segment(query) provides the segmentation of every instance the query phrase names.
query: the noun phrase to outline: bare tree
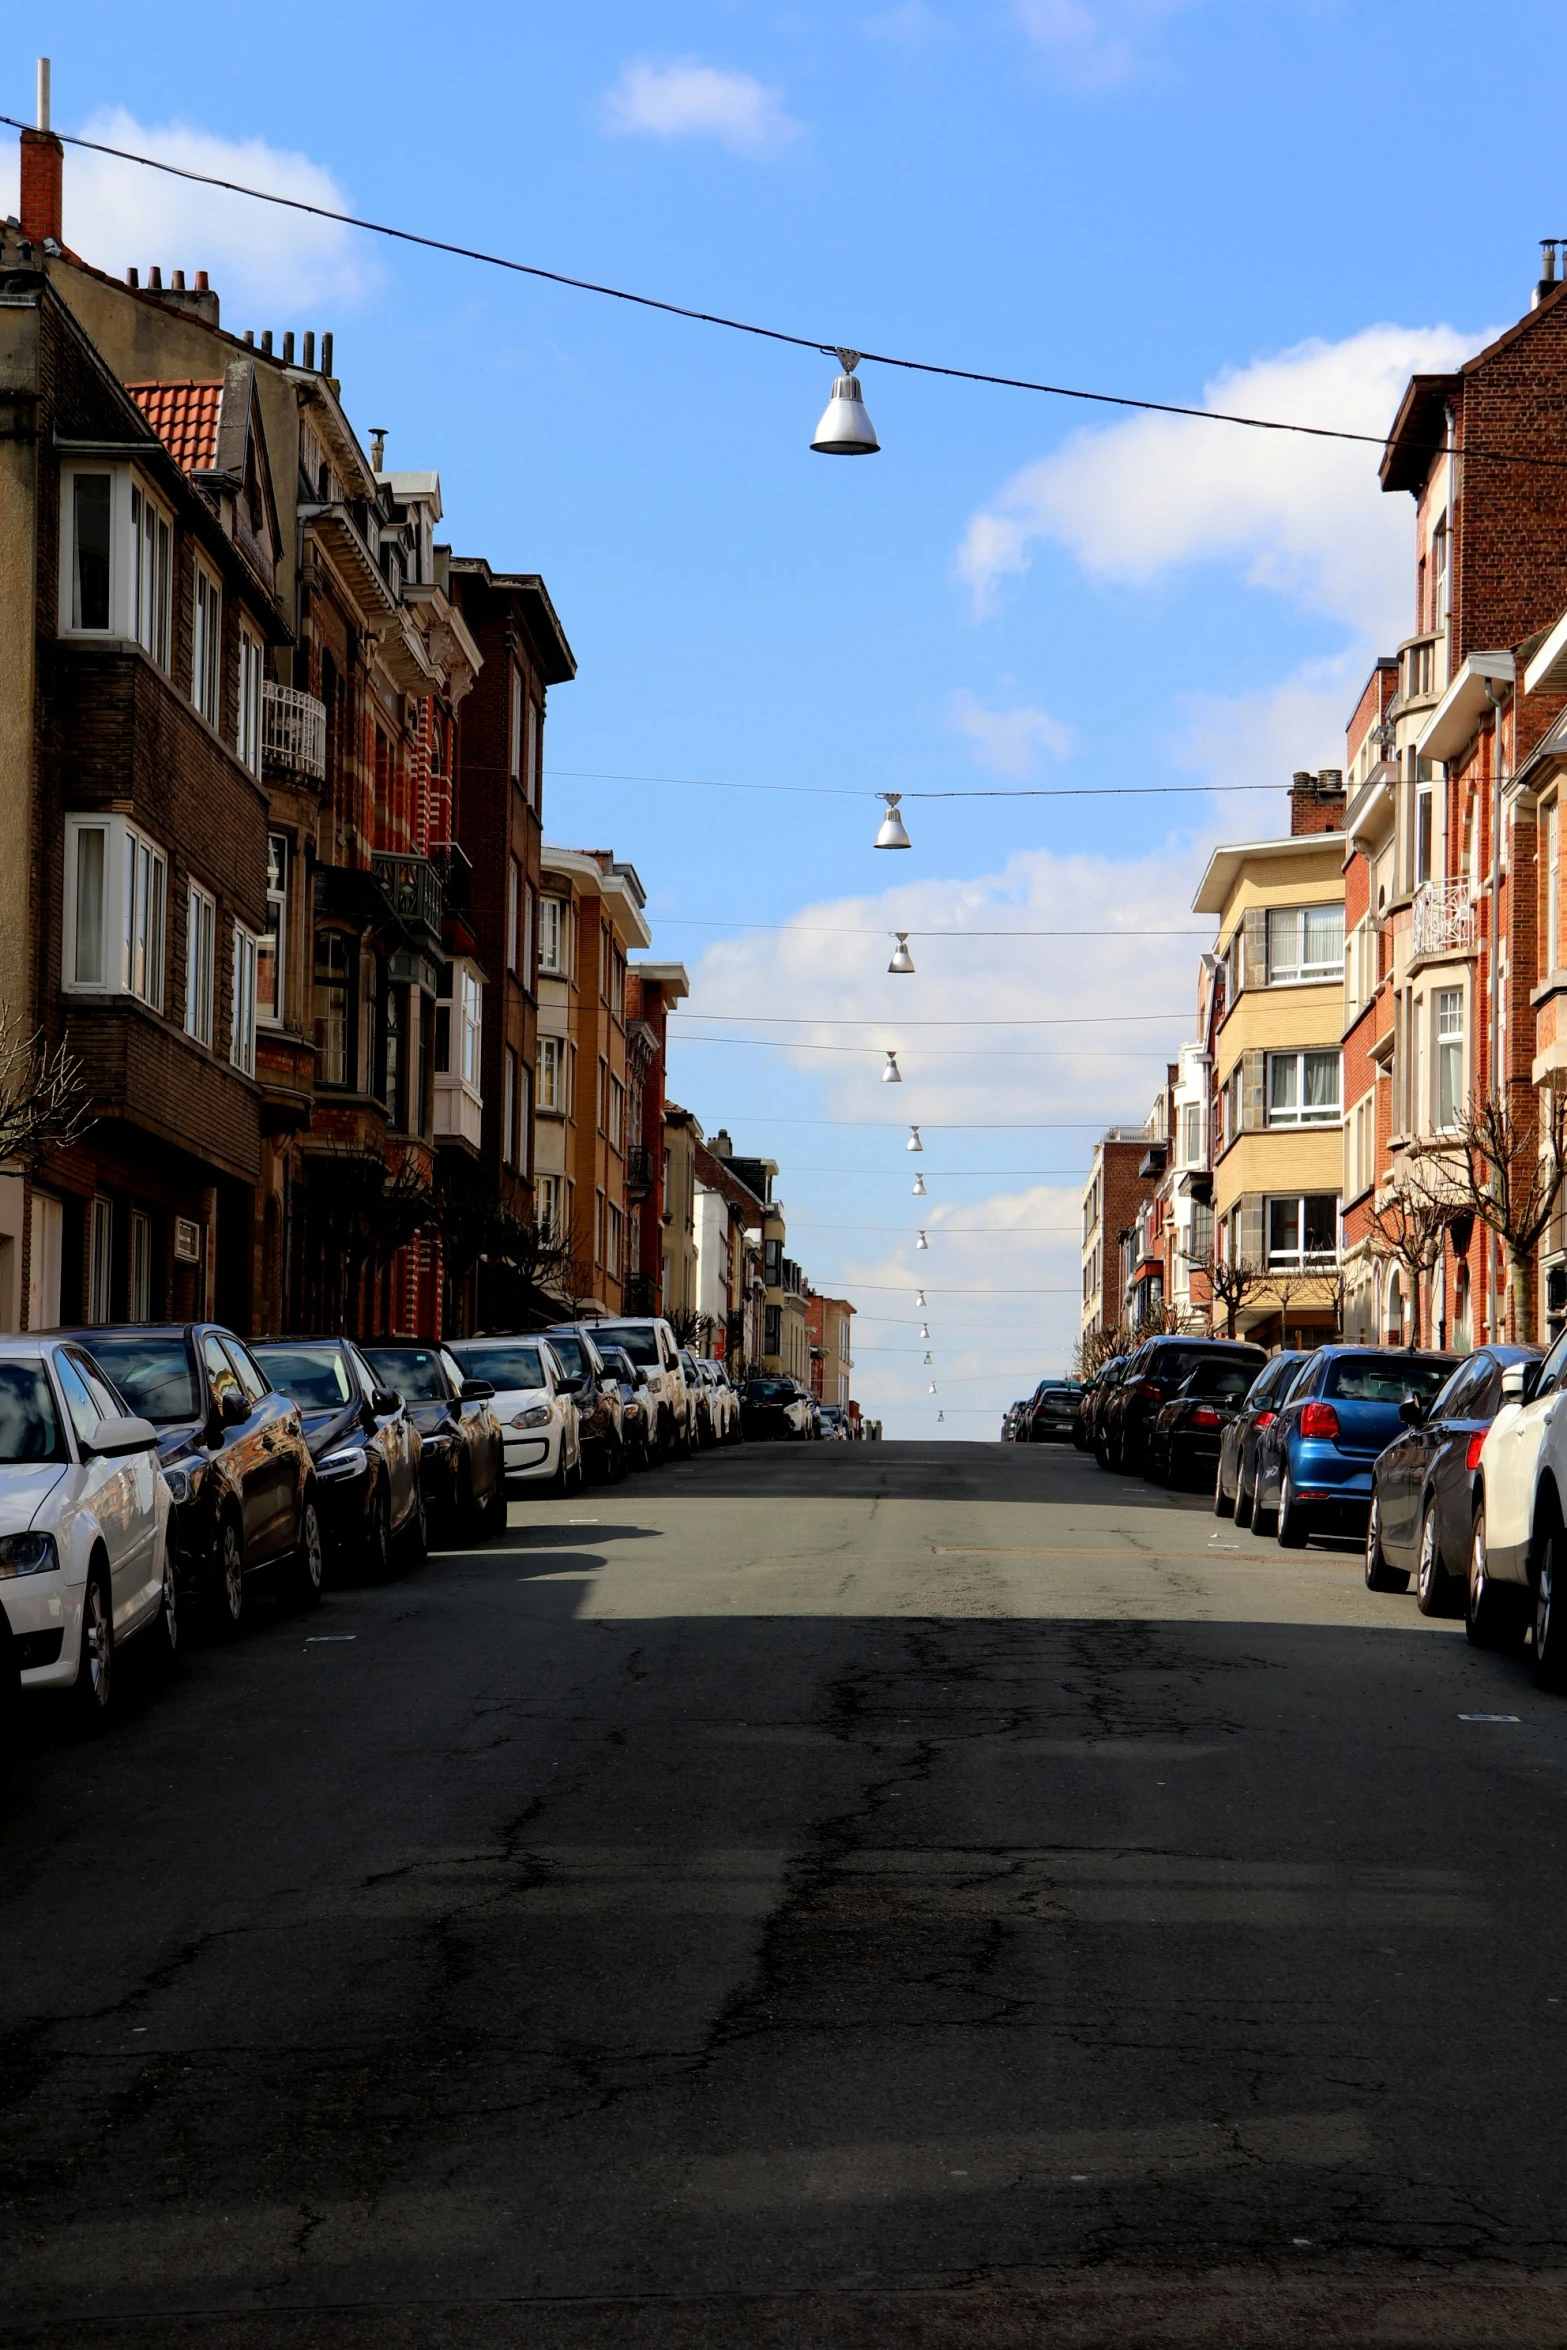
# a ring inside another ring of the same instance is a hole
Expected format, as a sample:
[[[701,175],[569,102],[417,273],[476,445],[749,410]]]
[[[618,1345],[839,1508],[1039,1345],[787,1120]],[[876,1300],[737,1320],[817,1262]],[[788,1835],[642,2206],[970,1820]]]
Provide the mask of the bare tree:
[[[340,1330],[359,1336],[366,1304],[364,1289],[407,1242],[436,1222],[435,1199],[418,1161],[408,1152],[392,1163],[378,1151],[340,1145],[311,1153],[307,1161],[313,1246],[320,1254],[319,1270],[329,1288],[328,1309]]]
[[[705,1342],[712,1328],[712,1317],[693,1308],[671,1309],[666,1316],[678,1346],[697,1349]]]
[[[1567,1092],[1528,1090],[1522,1111],[1504,1096],[1472,1102],[1455,1134],[1453,1152],[1444,1162],[1455,1179],[1452,1213],[1469,1212],[1501,1240],[1508,1252],[1515,1341],[1533,1344],[1535,1332],[1533,1253],[1551,1218],[1567,1174]]]
[[[1206,1278],[1214,1304],[1223,1308],[1227,1337],[1235,1338],[1239,1311],[1249,1298],[1272,1287],[1274,1278],[1266,1269],[1243,1257],[1229,1259],[1215,1248],[1193,1255],[1182,1252],[1188,1265]]]
[[[82,1137],[94,1122],[80,1066],[63,1043],[50,1050],[41,1031],[25,1032],[9,1011],[0,1007],[0,1164],[29,1172]]]
[[[1449,1183],[1439,1174],[1431,1175],[1416,1162],[1405,1166],[1394,1189],[1371,1212],[1367,1237],[1370,1252],[1376,1258],[1397,1263],[1407,1276],[1411,1303],[1411,1347],[1422,1345],[1422,1285],[1442,1260],[1445,1236],[1460,1204]]]

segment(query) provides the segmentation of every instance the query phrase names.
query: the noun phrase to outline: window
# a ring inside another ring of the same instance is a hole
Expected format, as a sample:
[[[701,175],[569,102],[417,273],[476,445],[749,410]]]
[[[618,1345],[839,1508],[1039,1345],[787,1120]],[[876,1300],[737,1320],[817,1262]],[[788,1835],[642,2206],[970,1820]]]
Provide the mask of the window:
[[[505,953],[506,968],[513,972],[518,971],[521,940],[521,911],[522,889],[521,869],[516,859],[512,856],[508,861],[506,908],[506,930]]]
[[[458,967],[459,1061],[457,1075],[476,1095],[481,1091],[482,984],[469,966],[464,964]]]
[[[625,1087],[611,1074],[608,1080],[608,1136],[612,1148],[619,1150],[623,1147],[624,1131]]]
[[[258,944],[257,971],[257,1018],[266,1025],[282,1025],[285,1016],[284,975],[286,946],[288,841],[282,834],[269,833],[267,848],[267,927]]]
[[[594,1233],[594,1263],[601,1266],[604,1262],[605,1236],[605,1194],[598,1189],[595,1193]]]
[[[552,1036],[540,1036],[538,1040],[538,1105],[541,1111],[558,1112],[564,1109],[562,1078],[563,1068],[562,1040]]]
[[[532,1085],[530,1075],[526,1068],[518,1065],[518,1117],[516,1167],[520,1174],[527,1176],[531,1170],[532,1112]]]
[[[218,584],[198,561],[195,570],[192,647],[192,702],[204,719],[216,729],[221,720],[221,598]]]
[[[1430,784],[1422,784],[1417,793],[1416,828],[1415,880],[1418,885],[1429,880],[1432,874],[1434,795]]]
[[[62,983],[65,988],[129,993],[162,1010],[167,868],[163,852],[122,818],[68,816],[66,824],[65,929]]]
[[[169,666],[172,559],[172,530],[169,520],[134,480],[131,489],[132,567],[130,633],[163,669]]]
[[[315,1010],[314,1021],[318,1077],[325,1086],[349,1087],[353,1081],[355,949],[353,941],[343,932],[325,929],[317,934],[315,960]]]
[[[516,1164],[515,1130],[517,1085],[517,1056],[509,1046],[503,1051],[503,1107],[502,1154],[506,1165]]]
[[[537,811],[541,811],[542,800],[543,750],[543,730],[544,720],[542,708],[536,703],[531,705],[531,747],[532,759],[529,794],[530,805]]]
[[[536,928],[536,894],[530,884],[524,892],[524,922],[520,974],[524,986],[531,992],[535,983],[534,960],[534,940]]]
[[[1270,910],[1267,916],[1268,984],[1331,980],[1340,974],[1343,958],[1343,909],[1340,905]]]
[[[564,1237],[560,1224],[562,1179],[558,1174],[543,1174],[537,1178],[535,1188],[537,1220],[541,1239],[557,1242]]]
[[[1431,540],[1431,565],[1433,597],[1432,628],[1438,632],[1447,625],[1449,602],[1448,530],[1445,514],[1437,525]]]
[[[232,1063],[247,1075],[254,1076],[256,1038],[258,941],[255,935],[236,923],[233,935],[232,1005],[230,1051]]]
[[[380,1097],[387,1109],[389,1125],[395,1130],[405,1130],[407,1123],[406,1086],[408,990],[404,983],[392,982],[384,987],[380,1037],[381,1055],[380,1078]]]
[[[1543,867],[1545,899],[1543,933],[1544,957],[1542,977],[1555,973],[1559,963],[1560,939],[1559,895],[1560,889],[1560,804],[1553,800],[1540,812],[1543,837],[1541,862]]]
[[[1334,1264],[1337,1257],[1338,1201],[1335,1194],[1321,1194],[1267,1199],[1267,1259],[1270,1269]]]
[[[206,1047],[212,1046],[215,987],[216,904],[211,896],[193,881],[188,892],[185,1031]]]
[[[566,908],[563,901],[551,896],[540,899],[539,918],[539,969],[541,973],[556,976],[565,976],[565,964]]]
[[[1180,1111],[1180,1161],[1184,1167],[1195,1167],[1201,1164],[1202,1111],[1200,1103],[1183,1104]]]
[[[1345,1194],[1348,1199],[1357,1198],[1372,1186],[1375,1176],[1375,1089],[1362,1097],[1348,1114],[1345,1123]]]
[[[1459,1124],[1464,1111],[1463,1055],[1463,990],[1454,988],[1437,990],[1433,998],[1433,1024],[1436,1089],[1435,1118],[1438,1131],[1450,1131]]]
[[[611,1202],[608,1207],[606,1249],[604,1261],[606,1271],[613,1277],[619,1278],[622,1260],[624,1218],[621,1210]]]
[[[260,775],[262,762],[263,659],[261,641],[243,625],[240,630],[239,709],[237,748],[241,762],[255,774]]]
[[[609,1075],[607,1062],[601,1057],[598,1062],[596,1117],[597,1132],[603,1133],[607,1131],[608,1111],[608,1091]]]
[[[611,940],[609,954],[609,1000],[612,1013],[623,1019],[625,1011],[627,964],[626,957],[617,944]]]
[[[108,1324],[112,1315],[111,1293],[112,1277],[112,1204],[107,1198],[95,1195],[90,1204],[87,1320],[94,1325]]]
[[[146,1213],[132,1210],[130,1219],[129,1296],[129,1319],[133,1322],[147,1322],[151,1317],[152,1221]]]
[[[522,781],[524,714],[524,694],[521,674],[514,666],[510,672],[509,772],[512,782]]]
[[[112,529],[113,477],[107,473],[77,473],[71,480],[71,547],[72,553],[70,626],[76,630],[109,632],[111,624]]]
[[[1335,1123],[1340,1117],[1340,1053],[1336,1049],[1268,1055],[1268,1125],[1287,1126]]]

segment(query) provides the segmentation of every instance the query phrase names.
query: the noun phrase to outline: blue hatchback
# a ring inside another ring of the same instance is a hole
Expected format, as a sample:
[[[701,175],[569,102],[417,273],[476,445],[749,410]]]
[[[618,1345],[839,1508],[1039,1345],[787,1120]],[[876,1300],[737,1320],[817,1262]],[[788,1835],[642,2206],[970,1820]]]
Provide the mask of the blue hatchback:
[[[1427,1407],[1461,1358],[1454,1354],[1337,1345],[1320,1348],[1308,1361],[1258,1447],[1253,1533],[1275,1533],[1284,1547],[1302,1546],[1313,1531],[1365,1533],[1375,1460],[1403,1431],[1403,1399],[1412,1395]]]

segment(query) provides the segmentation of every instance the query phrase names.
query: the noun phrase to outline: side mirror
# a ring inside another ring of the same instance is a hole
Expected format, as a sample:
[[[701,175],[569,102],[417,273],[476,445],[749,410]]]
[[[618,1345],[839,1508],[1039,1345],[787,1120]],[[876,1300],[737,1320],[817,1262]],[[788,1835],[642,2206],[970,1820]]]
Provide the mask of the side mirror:
[[[371,1390],[370,1403],[372,1412],[381,1417],[392,1416],[401,1410],[403,1400],[400,1392],[381,1387]]]
[[[619,1381],[613,1373],[606,1371],[600,1382],[600,1391],[606,1395],[617,1393],[619,1389]]]
[[[1407,1427],[1416,1427],[1422,1424],[1426,1416],[1424,1404],[1416,1394],[1409,1392],[1401,1399],[1398,1409],[1400,1421]]]
[[[1525,1402],[1531,1396],[1538,1382],[1538,1365],[1516,1363],[1504,1367],[1501,1382],[1501,1394],[1503,1402]],[[1535,1375],[1532,1381],[1529,1376],[1531,1372]]]
[[[250,1407],[244,1396],[236,1386],[223,1390],[219,1405],[219,1416],[225,1428],[235,1426],[249,1417]]]
[[[156,1448],[158,1439],[155,1430],[147,1420],[138,1416],[127,1415],[105,1418],[99,1422],[91,1447],[91,1452],[105,1457],[116,1458]]]
[[[482,1380],[467,1379],[462,1382],[459,1392],[460,1400],[465,1403],[473,1403],[487,1401],[493,1398],[496,1391],[493,1384]]]

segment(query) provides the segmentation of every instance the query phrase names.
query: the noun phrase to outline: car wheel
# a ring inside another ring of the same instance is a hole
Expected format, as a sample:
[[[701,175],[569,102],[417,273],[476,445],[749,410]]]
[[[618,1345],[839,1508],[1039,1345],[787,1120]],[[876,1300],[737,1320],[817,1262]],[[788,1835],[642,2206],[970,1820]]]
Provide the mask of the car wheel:
[[[246,1587],[243,1537],[238,1521],[227,1515],[220,1524],[212,1587],[214,1613],[219,1632],[228,1639],[237,1636],[244,1627],[248,1598]]]
[[[1254,1496],[1245,1489],[1242,1467],[1237,1467],[1236,1492],[1233,1507],[1234,1524],[1239,1528],[1248,1527],[1252,1521]]]
[[[1535,1594],[1533,1667],[1535,1682],[1542,1688],[1557,1693],[1567,1686],[1567,1535],[1557,1524],[1546,1541]],[[1563,1602],[1561,1609],[1555,1605],[1558,1594]]]
[[[1222,1519],[1238,1515],[1238,1500],[1227,1495],[1223,1484],[1222,1461],[1216,1468],[1213,1507],[1215,1516]]]
[[[324,1573],[324,1550],[317,1502],[313,1493],[307,1492],[301,1506],[298,1545],[295,1558],[293,1579],[296,1596],[307,1607],[317,1606],[322,1596]]]
[[[414,1489],[414,1503],[403,1538],[406,1542],[409,1562],[414,1565],[421,1565],[428,1556],[428,1519],[422,1484],[416,1481]]]
[[[163,1585],[155,1637],[159,1663],[164,1672],[172,1671],[178,1660],[180,1633],[178,1586],[172,1555],[166,1552]]]
[[[73,1691],[78,1715],[85,1727],[96,1728],[107,1718],[114,1698],[114,1640],[108,1571],[101,1557],[92,1562],[84,1595],[78,1670]]]
[[[1503,1649],[1520,1646],[1526,1620],[1512,1591],[1500,1586],[1489,1576],[1484,1502],[1475,1513],[1471,1544],[1466,1613],[1466,1632],[1471,1643],[1480,1648]]]
[[[1275,1519],[1276,1539],[1280,1546],[1294,1548],[1305,1547],[1310,1530],[1308,1514],[1294,1496],[1287,1467],[1282,1475],[1279,1506]]]
[[[390,1506],[385,1486],[378,1481],[364,1532],[364,1565],[368,1574],[375,1579],[384,1578],[390,1570],[391,1550]]]
[[[1250,1524],[1253,1535],[1260,1538],[1270,1538],[1275,1532],[1278,1512],[1265,1509],[1260,1497],[1260,1473],[1253,1491]]]
[[[1434,1617],[1449,1614],[1452,1609],[1452,1580],[1447,1574],[1441,1553],[1438,1533],[1436,1501],[1434,1497],[1427,1501],[1422,1519],[1416,1580],[1417,1607],[1425,1615]]]
[[[1364,1560],[1364,1580],[1367,1588],[1376,1592],[1401,1593],[1408,1591],[1410,1574],[1393,1569],[1386,1560],[1382,1540],[1382,1526],[1379,1497],[1374,1488],[1369,1511]]]

